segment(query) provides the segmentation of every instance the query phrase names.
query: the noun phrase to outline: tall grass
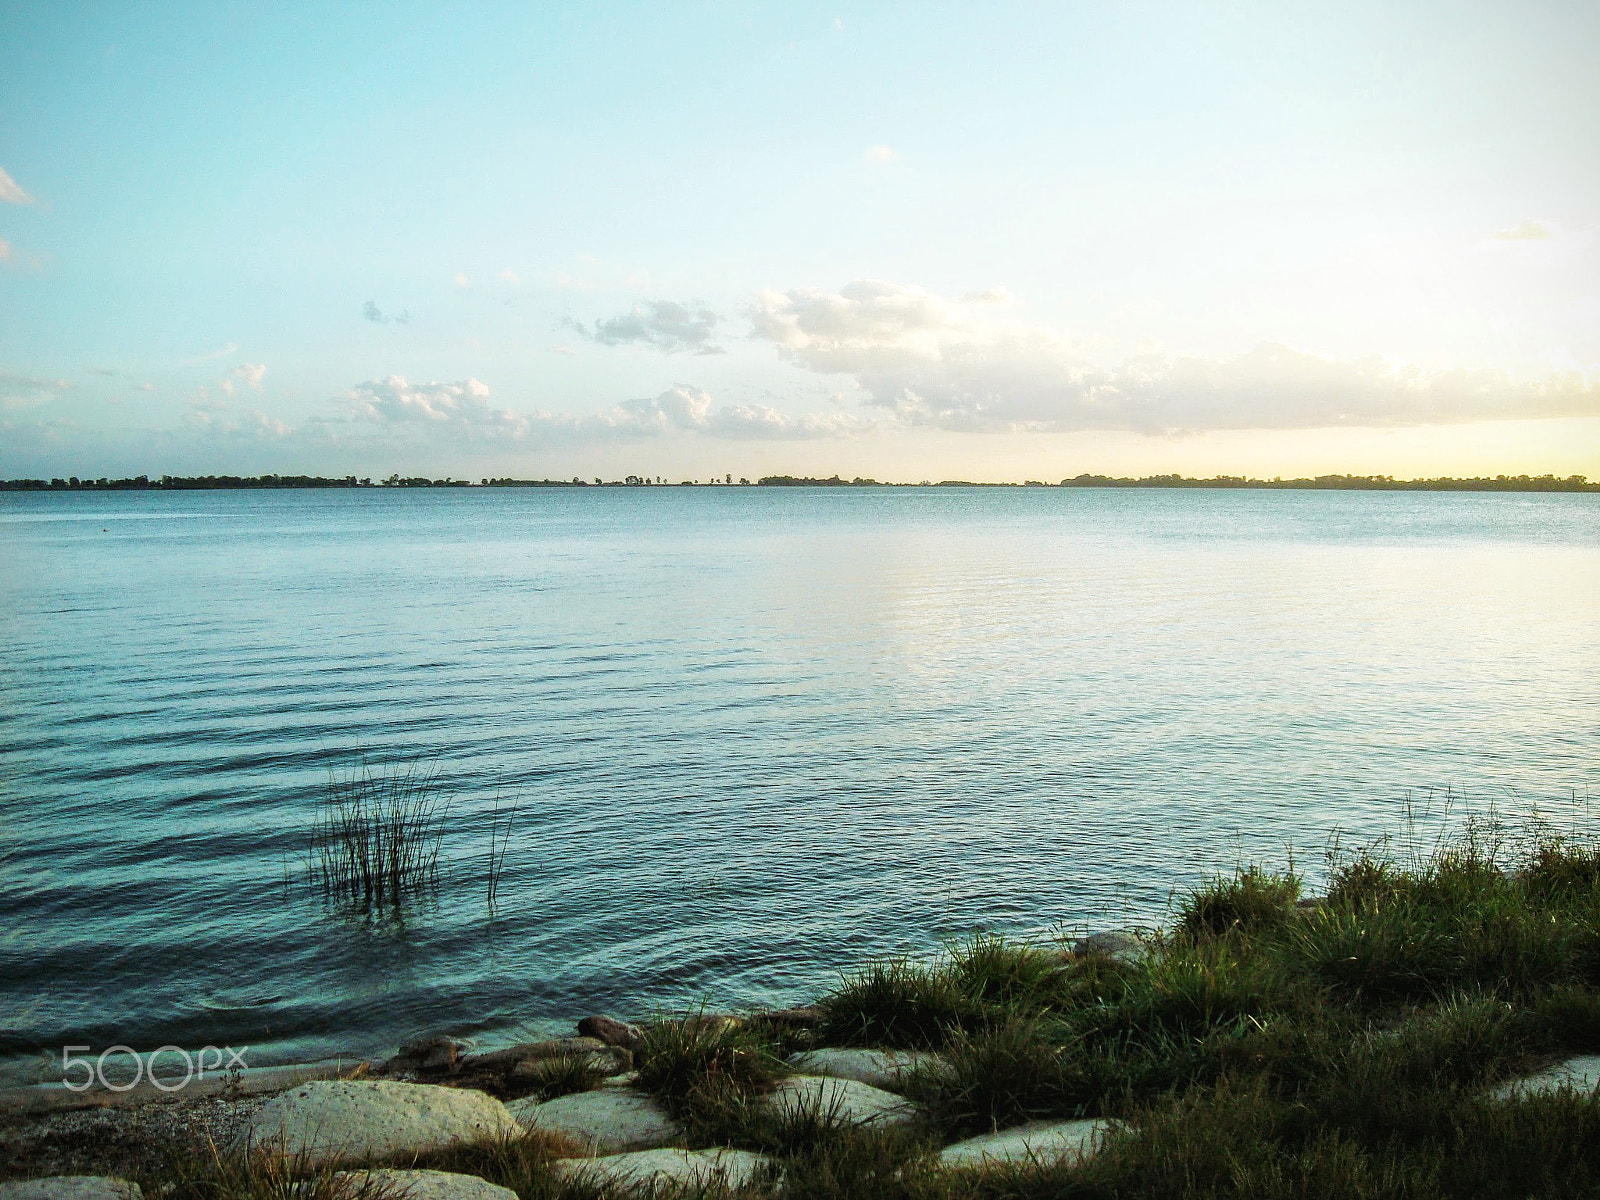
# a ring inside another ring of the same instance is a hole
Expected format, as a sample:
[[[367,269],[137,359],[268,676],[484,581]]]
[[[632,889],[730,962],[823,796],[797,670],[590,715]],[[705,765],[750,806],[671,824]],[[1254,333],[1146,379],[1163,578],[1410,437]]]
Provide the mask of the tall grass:
[[[340,774],[332,775],[318,808],[306,850],[307,878],[331,902],[363,911],[392,911],[435,890],[439,886],[441,846],[450,803],[434,763],[413,763],[376,769],[364,762]]]

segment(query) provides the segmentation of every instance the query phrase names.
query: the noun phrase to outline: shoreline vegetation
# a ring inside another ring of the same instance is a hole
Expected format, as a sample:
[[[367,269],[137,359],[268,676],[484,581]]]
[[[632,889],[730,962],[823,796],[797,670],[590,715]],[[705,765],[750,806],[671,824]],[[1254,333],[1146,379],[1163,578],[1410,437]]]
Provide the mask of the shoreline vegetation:
[[[154,491],[409,488],[424,487],[471,488],[699,487],[936,487],[1317,490],[1354,491],[1519,492],[1600,493],[1600,482],[1590,482],[1586,476],[1542,476],[1444,477],[1402,480],[1387,476],[1330,475],[1287,479],[1261,479],[1231,476],[1192,478],[1174,474],[1135,478],[1082,474],[1052,484],[1031,480],[1024,483],[988,483],[959,480],[923,481],[915,484],[885,483],[869,478],[814,477],[779,475],[761,477],[753,483],[748,478],[668,481],[664,477],[628,476],[621,480],[481,478],[478,482],[450,478],[402,477],[396,474],[384,479],[350,476],[265,475],[255,476],[210,475],[107,478],[0,479],[0,491],[41,492],[66,491]]]
[[[636,1024],[590,1015],[572,1038],[475,1053],[444,1034],[415,1040],[385,1066],[298,1088],[253,1109],[208,1108],[236,1120],[163,1142],[149,1124],[73,1137],[43,1129],[0,1140],[3,1178],[89,1170],[119,1174],[165,1200],[382,1198],[384,1176],[335,1174],[337,1166],[443,1170],[508,1189],[520,1200],[587,1200],[636,1194],[762,1200],[1222,1200],[1483,1200],[1600,1195],[1600,1103],[1591,1077],[1550,1075],[1550,1065],[1600,1053],[1600,843],[1586,827],[1561,836],[1537,822],[1512,830],[1490,815],[1450,838],[1395,854],[1388,843],[1329,852],[1326,894],[1305,897],[1296,871],[1243,866],[1179,898],[1167,929],[1107,930],[1074,940],[1020,941],[978,932],[936,958],[870,961],[808,1006],[774,1012],[657,1014]],[[498,1134],[362,1150],[357,1109],[376,1106],[375,1128],[392,1131],[404,1089],[426,1088],[505,1113]],[[262,1131],[308,1127],[342,1113],[337,1156],[309,1144],[267,1144]],[[626,1177],[650,1162],[667,1174]]]

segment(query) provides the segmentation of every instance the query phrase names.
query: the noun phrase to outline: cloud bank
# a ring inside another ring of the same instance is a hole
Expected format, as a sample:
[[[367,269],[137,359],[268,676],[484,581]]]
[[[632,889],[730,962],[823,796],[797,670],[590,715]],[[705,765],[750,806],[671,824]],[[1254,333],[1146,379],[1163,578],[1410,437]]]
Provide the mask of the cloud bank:
[[[749,312],[753,337],[771,343],[784,359],[811,372],[850,375],[871,407],[887,411],[899,423],[950,430],[1059,432],[1117,430],[1154,434],[1209,430],[1282,430],[1348,426],[1390,427],[1494,420],[1600,416],[1600,386],[1579,371],[1520,381],[1501,371],[1473,369],[1428,371],[1375,356],[1354,361],[1328,358],[1270,342],[1230,359],[1144,355],[1110,368],[1095,363],[1055,330],[1023,324],[974,321],[929,292],[905,285],[862,279],[832,293],[813,289],[759,293]]]

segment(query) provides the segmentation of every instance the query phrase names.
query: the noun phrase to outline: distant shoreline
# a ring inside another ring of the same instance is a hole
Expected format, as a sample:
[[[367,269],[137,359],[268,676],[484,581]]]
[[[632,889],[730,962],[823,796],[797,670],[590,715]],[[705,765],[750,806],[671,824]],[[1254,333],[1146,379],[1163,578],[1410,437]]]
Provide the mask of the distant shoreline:
[[[673,483],[664,479],[632,476],[617,480],[483,478],[478,481],[391,476],[385,479],[268,474],[248,477],[224,475],[105,478],[0,479],[0,491],[25,492],[98,491],[158,491],[437,488],[736,487],[855,487],[886,488],[921,487],[1193,489],[1559,493],[1600,493],[1600,482],[1590,482],[1586,476],[1504,476],[1399,480],[1388,476],[1325,475],[1316,477],[1260,479],[1229,476],[1206,478],[1160,475],[1137,478],[1082,474],[1053,484],[1031,480],[1021,484],[958,480],[924,481],[913,484],[885,483],[865,478],[769,476],[755,480],[685,480]]]

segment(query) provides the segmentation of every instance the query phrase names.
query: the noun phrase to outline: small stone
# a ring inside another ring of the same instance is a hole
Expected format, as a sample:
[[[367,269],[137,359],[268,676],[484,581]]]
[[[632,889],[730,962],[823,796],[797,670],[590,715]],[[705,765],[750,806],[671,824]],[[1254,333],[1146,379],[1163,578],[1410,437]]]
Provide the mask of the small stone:
[[[1490,1091],[1494,1099],[1514,1099],[1537,1095],[1546,1095],[1568,1090],[1580,1094],[1594,1094],[1600,1087],[1600,1056],[1577,1056],[1525,1077],[1503,1083]]]
[[[138,1185],[115,1177],[84,1175],[46,1177],[0,1182],[0,1200],[142,1200],[142,1191]]]
[[[852,1079],[811,1076],[796,1076],[785,1080],[764,1098],[764,1103],[774,1115],[791,1118],[802,1114],[819,1113],[842,1124],[864,1126],[894,1126],[909,1123],[917,1118],[920,1110],[900,1096]]]
[[[530,1128],[563,1135],[597,1153],[611,1153],[662,1146],[681,1137],[684,1132],[676,1121],[650,1097],[640,1092],[618,1088],[604,1088],[588,1092],[572,1094],[536,1104],[527,1099],[513,1101],[506,1105],[512,1116]]]
[[[883,1090],[900,1091],[905,1073],[939,1061],[939,1056],[930,1052],[837,1048],[826,1048],[794,1054],[787,1060],[800,1075],[823,1076],[857,1081]]]
[[[652,1149],[599,1157],[555,1160],[551,1165],[558,1177],[584,1179],[603,1186],[658,1187],[665,1185],[705,1188],[721,1185],[731,1188],[746,1186],[769,1161],[765,1155],[737,1149],[717,1148],[708,1150]]]
[[[946,1148],[939,1155],[939,1165],[948,1168],[976,1167],[992,1163],[1052,1163],[1064,1160],[1083,1161],[1093,1156],[1103,1145],[1114,1123],[1101,1119],[1084,1119],[1055,1122],[1035,1122],[961,1141]]]
[[[633,1051],[642,1043],[644,1035],[642,1029],[635,1025],[604,1015],[591,1015],[579,1021],[577,1027],[579,1035],[597,1040],[605,1044]]]
[[[359,1198],[374,1192],[400,1200],[517,1200],[517,1194],[510,1189],[493,1184],[477,1176],[433,1170],[377,1169],[368,1171],[336,1173],[333,1178],[334,1185],[342,1194]]]
[[[377,1081],[314,1081],[271,1098],[256,1112],[240,1135],[245,1145],[256,1147],[272,1146],[288,1156],[304,1158],[309,1164],[362,1161],[403,1154],[415,1154],[513,1134],[520,1128],[502,1103],[486,1094],[469,1089],[381,1080]]]

